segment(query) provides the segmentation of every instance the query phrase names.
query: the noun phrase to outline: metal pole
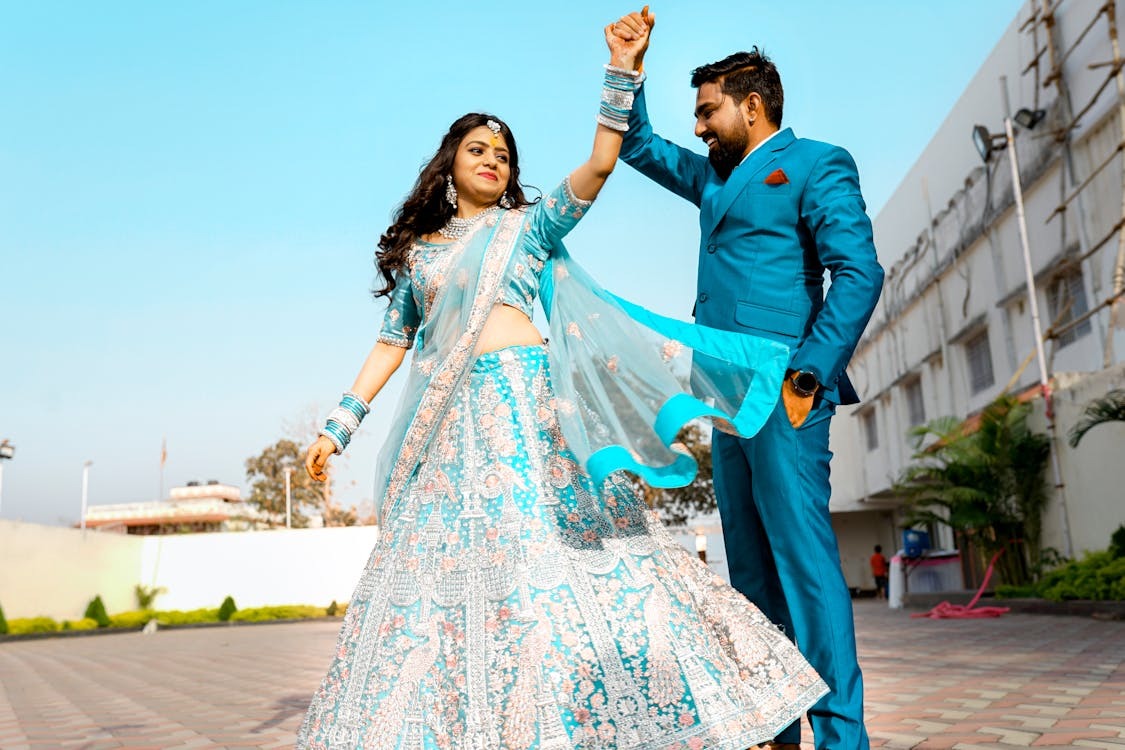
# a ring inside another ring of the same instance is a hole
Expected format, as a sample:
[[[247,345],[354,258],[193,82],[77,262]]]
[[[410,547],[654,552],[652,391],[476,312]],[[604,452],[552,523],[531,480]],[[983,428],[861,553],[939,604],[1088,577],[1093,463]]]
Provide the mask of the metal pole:
[[[3,459],[0,459],[0,509],[2,509],[2,497],[3,475],[3,469],[4,463]]]
[[[86,522],[88,499],[88,485],[89,471],[92,461],[88,460],[83,465],[81,505],[81,513],[80,526],[85,536]]]
[[[1005,116],[1004,122],[1012,179],[1023,258],[1028,298],[1032,321],[1040,379],[1040,386],[1045,405],[1045,412],[1050,443],[1053,477],[1061,514],[1065,553],[1067,558],[1073,558],[1073,551],[1064,484],[1060,465],[1050,383],[1046,361],[1038,307],[1037,295],[1031,258],[1014,132],[1010,116]],[[1007,89],[1004,85],[1005,97]]]
[[[293,468],[291,467],[284,467],[285,481],[286,511],[286,528],[291,529],[291,479]]]

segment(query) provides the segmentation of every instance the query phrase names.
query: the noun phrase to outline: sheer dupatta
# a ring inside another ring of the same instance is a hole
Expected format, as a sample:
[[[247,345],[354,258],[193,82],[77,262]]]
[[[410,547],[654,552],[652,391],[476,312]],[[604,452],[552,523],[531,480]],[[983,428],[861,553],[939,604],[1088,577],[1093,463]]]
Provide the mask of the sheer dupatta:
[[[715,329],[660,316],[603,289],[560,245],[554,250],[543,276],[541,298],[550,322],[550,370],[557,398],[560,424],[568,445],[599,486],[611,472],[628,469],[656,488],[685,486],[694,479],[699,468],[689,453],[674,442],[682,426],[695,419],[704,418],[723,431],[749,438],[758,432],[777,404],[791,351],[785,344],[752,335]]]
[[[415,350],[407,381],[389,433],[377,459],[375,493],[380,522],[388,517],[418,465],[457,390],[472,366],[481,331],[500,294],[508,262],[522,234],[523,211],[510,210],[488,218],[466,236],[451,244],[447,252],[457,254],[436,297],[425,313],[415,340]]]
[[[555,242],[541,280],[541,300],[550,322],[549,360],[560,426],[568,445],[599,487],[613,471],[629,470],[658,487],[684,486],[694,479],[698,468],[693,458],[674,444],[679,430],[692,419],[708,418],[719,428],[748,438],[758,431],[777,403],[789,355],[787,345],[746,334],[718,330],[657,315],[604,290],[570,257],[561,242]],[[407,383],[377,464],[375,495],[382,519],[388,518],[423,457],[436,430],[474,362],[480,334],[489,315],[502,296],[508,265],[526,230],[524,210],[508,210],[491,217],[448,249],[456,256],[436,297],[424,314]]]

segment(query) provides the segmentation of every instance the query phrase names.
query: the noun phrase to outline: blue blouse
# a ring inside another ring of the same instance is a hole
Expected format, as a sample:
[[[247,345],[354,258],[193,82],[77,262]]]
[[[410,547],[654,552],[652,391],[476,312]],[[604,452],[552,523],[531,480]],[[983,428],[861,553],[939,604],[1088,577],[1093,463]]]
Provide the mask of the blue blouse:
[[[498,303],[514,307],[531,317],[534,300],[538,296],[542,271],[554,248],[576,224],[593,203],[574,196],[568,176],[562,184],[534,205],[516,210],[526,213],[523,234],[506,270]],[[408,252],[407,269],[395,272],[396,282],[378,339],[379,342],[405,348],[412,347],[417,332],[439,291],[447,281],[447,273],[455,256],[450,250],[454,243],[434,243],[418,240]]]

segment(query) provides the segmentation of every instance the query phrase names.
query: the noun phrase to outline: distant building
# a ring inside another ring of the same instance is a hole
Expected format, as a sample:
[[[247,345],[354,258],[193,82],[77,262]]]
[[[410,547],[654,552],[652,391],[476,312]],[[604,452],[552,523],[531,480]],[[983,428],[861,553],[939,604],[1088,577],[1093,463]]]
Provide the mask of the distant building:
[[[168,499],[152,502],[131,503],[90,506],[86,518],[86,527],[138,535],[151,535],[230,531],[243,531],[268,527],[268,517],[256,508],[242,501],[239,488],[212,481],[206,483],[188,482],[186,486],[173,488]]]
[[[893,482],[911,459],[910,428],[938,417],[970,418],[1003,392],[1033,396],[1033,427],[1045,432],[1025,272],[1007,150],[994,153],[985,165],[970,136],[978,123],[992,133],[1004,133],[1005,103],[1000,78],[1006,76],[1012,114],[1022,108],[1045,111],[1045,118],[1032,129],[1018,126],[1016,138],[1034,278],[1052,382],[1064,496],[1053,489],[1044,518],[1044,545],[1074,556],[1109,545],[1109,534],[1124,521],[1125,425],[1097,427],[1075,451],[1066,444],[1066,434],[1087,402],[1125,384],[1125,247],[1122,185],[1125,135],[1122,64],[1117,55],[1113,11],[1121,19],[1125,1],[1073,0],[1063,3],[1027,2],[876,219],[874,237],[887,273],[882,299],[848,369],[863,401],[833,421],[832,512],[846,578],[853,588],[874,586],[867,562],[875,543],[890,551],[900,548],[904,513]],[[940,548],[955,545],[949,528],[931,529]]]

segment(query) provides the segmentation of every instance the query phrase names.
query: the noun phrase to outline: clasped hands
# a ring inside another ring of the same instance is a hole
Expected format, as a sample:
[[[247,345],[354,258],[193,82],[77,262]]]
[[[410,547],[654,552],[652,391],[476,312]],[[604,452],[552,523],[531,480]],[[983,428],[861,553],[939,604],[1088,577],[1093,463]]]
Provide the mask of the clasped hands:
[[[649,45],[651,31],[655,23],[655,15],[651,13],[647,4],[641,11],[628,14],[605,27],[606,40],[611,52],[612,64],[628,69],[641,70],[643,66],[643,57]]]

